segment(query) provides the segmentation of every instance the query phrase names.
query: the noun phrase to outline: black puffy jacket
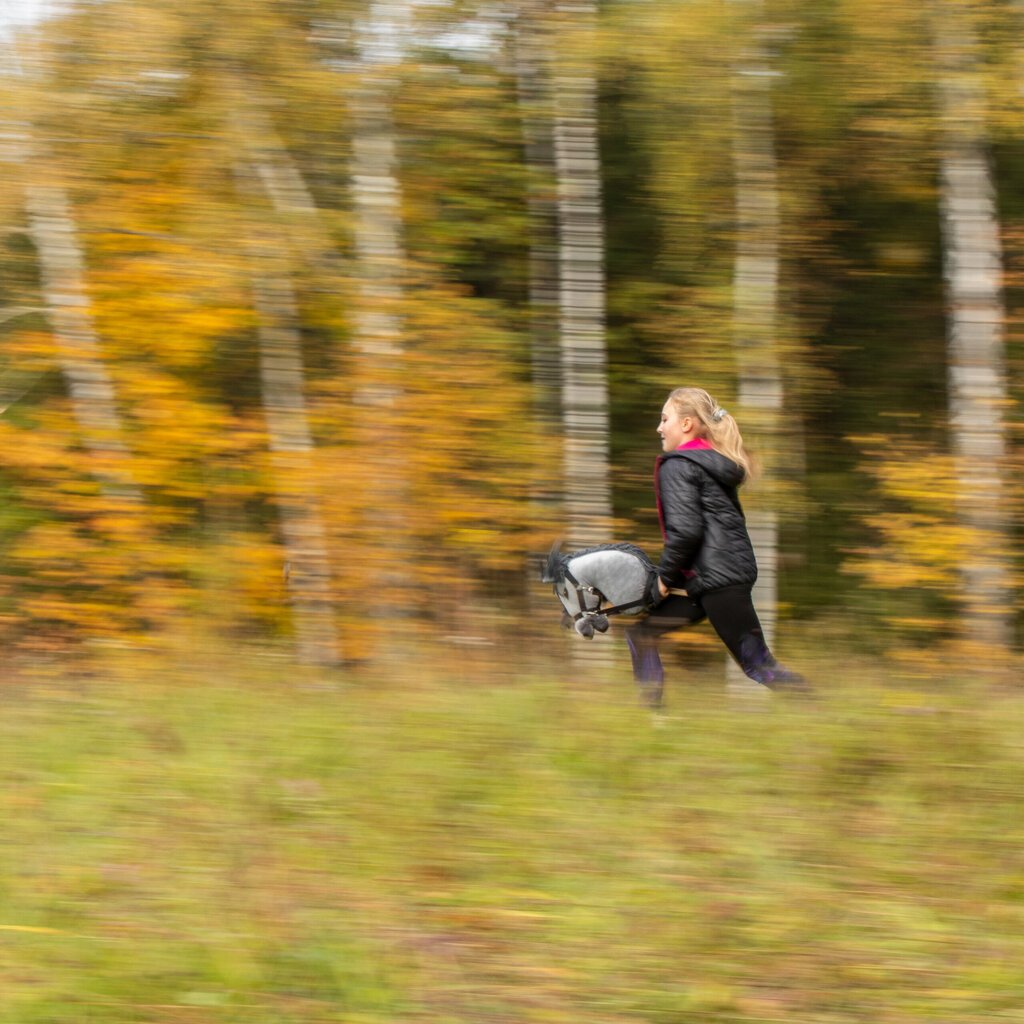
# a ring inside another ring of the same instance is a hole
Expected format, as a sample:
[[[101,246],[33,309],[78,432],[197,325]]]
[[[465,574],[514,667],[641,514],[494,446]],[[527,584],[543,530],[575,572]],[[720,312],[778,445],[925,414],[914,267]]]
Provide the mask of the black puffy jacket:
[[[657,573],[669,587],[685,589],[692,597],[727,586],[753,585],[757,577],[756,560],[736,490],[744,477],[744,471],[736,463],[713,449],[689,449],[672,451],[658,458],[655,476],[659,516],[665,543]]]

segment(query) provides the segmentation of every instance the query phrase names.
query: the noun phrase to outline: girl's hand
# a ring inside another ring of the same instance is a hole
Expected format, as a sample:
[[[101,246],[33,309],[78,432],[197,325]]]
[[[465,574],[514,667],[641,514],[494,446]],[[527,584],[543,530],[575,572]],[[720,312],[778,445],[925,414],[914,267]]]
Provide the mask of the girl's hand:
[[[658,589],[660,594],[662,598],[666,598],[669,594],[669,590],[663,580],[659,576],[658,581]]]

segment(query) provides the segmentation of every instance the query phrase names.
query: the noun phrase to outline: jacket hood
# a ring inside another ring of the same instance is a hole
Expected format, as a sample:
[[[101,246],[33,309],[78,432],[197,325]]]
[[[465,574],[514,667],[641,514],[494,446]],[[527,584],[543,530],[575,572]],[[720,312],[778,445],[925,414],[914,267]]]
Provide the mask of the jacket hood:
[[[714,449],[703,449],[693,448],[673,451],[660,456],[658,464],[667,459],[676,458],[684,458],[698,464],[724,487],[730,489],[737,488],[745,479],[744,470],[735,462]]]

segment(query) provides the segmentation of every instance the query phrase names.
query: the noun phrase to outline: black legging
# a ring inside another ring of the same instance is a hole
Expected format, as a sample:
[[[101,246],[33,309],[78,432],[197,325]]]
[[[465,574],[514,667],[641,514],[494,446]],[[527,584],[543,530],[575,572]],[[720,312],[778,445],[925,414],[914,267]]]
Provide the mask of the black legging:
[[[645,692],[648,702],[655,706],[661,703],[664,673],[657,645],[660,637],[679,628],[696,624],[707,618],[733,657],[747,676],[770,688],[804,685],[802,678],[779,664],[769,650],[751,598],[751,588],[747,586],[732,586],[706,593],[698,600],[682,595],[670,595],[643,618],[625,629],[631,655],[634,677]]]

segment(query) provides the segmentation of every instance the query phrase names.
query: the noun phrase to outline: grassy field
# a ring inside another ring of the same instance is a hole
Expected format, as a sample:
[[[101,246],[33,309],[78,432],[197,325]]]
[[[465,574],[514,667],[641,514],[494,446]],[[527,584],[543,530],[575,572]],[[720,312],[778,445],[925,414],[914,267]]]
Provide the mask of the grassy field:
[[[674,692],[672,712],[655,723],[626,685],[566,685],[540,676],[490,684],[430,671],[406,680],[341,679],[332,689],[299,687],[282,664],[233,665],[182,674],[142,670],[79,683],[36,680],[4,690],[0,854],[0,1023],[9,1024],[384,1022],[604,1024],[1024,1022],[1024,692],[995,693],[943,680],[929,693],[840,678],[814,702],[730,702],[716,684]]]

